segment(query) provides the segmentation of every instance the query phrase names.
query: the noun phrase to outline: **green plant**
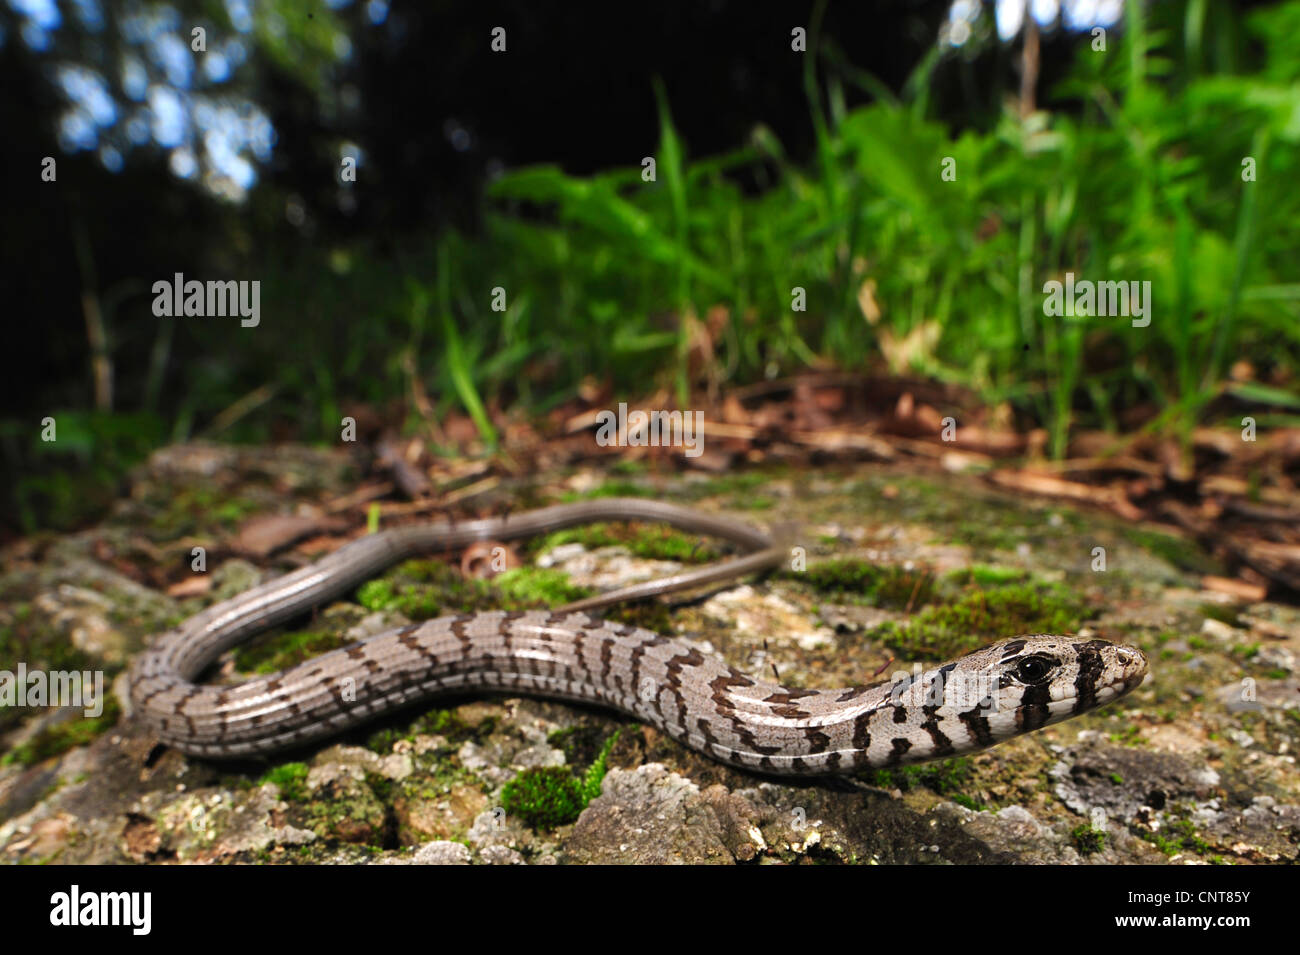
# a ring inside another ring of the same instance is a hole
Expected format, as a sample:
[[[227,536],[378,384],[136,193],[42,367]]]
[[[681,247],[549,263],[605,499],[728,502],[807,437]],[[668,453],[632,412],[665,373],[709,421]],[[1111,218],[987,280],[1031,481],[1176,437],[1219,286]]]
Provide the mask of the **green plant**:
[[[1075,828],[1070,835],[1076,849],[1083,855],[1091,855],[1103,850],[1106,840],[1106,833],[1087,824],[1083,824]]]

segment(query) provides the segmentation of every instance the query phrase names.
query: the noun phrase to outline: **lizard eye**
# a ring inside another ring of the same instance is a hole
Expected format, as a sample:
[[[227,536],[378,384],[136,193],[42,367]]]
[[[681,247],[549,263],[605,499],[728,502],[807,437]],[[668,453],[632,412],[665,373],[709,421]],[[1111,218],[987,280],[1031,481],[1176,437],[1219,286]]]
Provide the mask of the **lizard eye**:
[[[1038,656],[1030,656],[1019,661],[1016,666],[1015,673],[1017,679],[1026,684],[1038,684],[1047,678],[1054,668],[1054,662],[1044,657]]]

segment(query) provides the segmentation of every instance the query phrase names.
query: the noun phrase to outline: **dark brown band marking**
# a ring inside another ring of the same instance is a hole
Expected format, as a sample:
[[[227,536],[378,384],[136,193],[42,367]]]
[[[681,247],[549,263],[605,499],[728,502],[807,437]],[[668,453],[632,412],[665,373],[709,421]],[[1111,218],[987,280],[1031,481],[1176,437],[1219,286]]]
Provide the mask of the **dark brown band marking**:
[[[1098,647],[1098,640],[1087,643],[1075,643],[1078,672],[1074,684],[1076,697],[1073,709],[1073,713],[1079,713],[1096,706],[1097,690],[1101,683],[1105,664]]]
[[[911,749],[912,744],[907,738],[894,738],[891,742],[891,752],[888,761],[890,765],[898,765],[907,751]]]
[[[1007,643],[999,662],[1005,662],[1019,655],[1026,645],[1026,641],[1022,640],[1014,640]]]
[[[934,744],[934,753],[939,756],[946,756],[952,754],[955,748],[952,742],[939,728],[938,706],[926,706],[922,708],[927,719],[920,725],[930,736]]]
[[[1023,732],[1038,729],[1046,723],[1050,715],[1048,704],[1050,700],[1050,684],[1046,683],[1036,686],[1027,686],[1021,700],[1021,705],[1017,707],[1015,715],[1017,725]]]
[[[983,713],[989,712],[981,707],[976,707],[958,714],[958,718],[966,727],[971,740],[979,747],[985,747],[991,745],[995,742],[988,719]]]

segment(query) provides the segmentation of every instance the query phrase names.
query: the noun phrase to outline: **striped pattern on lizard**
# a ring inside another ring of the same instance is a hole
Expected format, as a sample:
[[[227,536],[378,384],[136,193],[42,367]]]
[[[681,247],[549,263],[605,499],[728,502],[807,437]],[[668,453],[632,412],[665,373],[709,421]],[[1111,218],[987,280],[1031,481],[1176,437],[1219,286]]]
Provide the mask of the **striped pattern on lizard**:
[[[726,764],[776,775],[824,775],[917,762],[977,750],[1101,706],[1134,689],[1146,677],[1147,661],[1137,648],[1090,639],[1038,634],[1006,640],[903,680],[839,689],[797,689],[755,679],[681,639],[601,620],[584,610],[623,599],[677,590],[773,566],[786,550],[747,525],[667,504],[631,499],[608,499],[544,509],[502,519],[400,528],[361,538],[312,566],[293,572],[208,609],[157,640],[135,663],[130,678],[131,703],[164,742],[192,755],[225,759],[273,752],[323,739],[403,706],[451,693],[500,692],[578,701],[619,710]],[[232,686],[203,686],[192,680],[228,647],[342,592],[410,554],[482,539],[507,539],[594,520],[664,520],[682,529],[721,536],[752,550],[746,557],[609,593],[554,611],[490,612],[442,617],[383,633],[277,673]]]

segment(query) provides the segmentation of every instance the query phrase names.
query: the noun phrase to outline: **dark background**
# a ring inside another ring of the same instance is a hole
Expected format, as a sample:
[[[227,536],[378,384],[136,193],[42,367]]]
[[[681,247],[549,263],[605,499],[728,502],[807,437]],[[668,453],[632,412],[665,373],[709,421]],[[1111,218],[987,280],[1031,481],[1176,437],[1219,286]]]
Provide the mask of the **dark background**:
[[[92,153],[61,155],[52,125],[62,98],[47,79],[44,58],[31,55],[13,34],[0,52],[0,124],[25,133],[8,140],[3,258],[10,355],[22,355],[3,384],[5,413],[25,417],[91,401],[87,339],[79,298],[79,276],[71,222],[74,209],[87,231],[99,288],[120,290],[123,309],[146,313],[150,295],[132,277],[198,270],[239,232],[255,231],[264,243],[327,244],[336,237],[367,235],[381,253],[429,236],[449,223],[473,229],[481,208],[481,187],[488,170],[551,161],[578,175],[638,161],[655,150],[659,136],[652,80],[662,77],[675,122],[693,157],[718,153],[746,142],[757,123],[767,124],[795,161],[807,161],[814,144],[800,57],[789,55],[791,27],[812,24],[814,3],[686,3],[647,7],[599,3],[395,3],[384,24],[353,29],[354,57],[332,80],[332,88],[365,91],[357,108],[324,120],[317,95],[291,76],[267,68],[261,100],[279,133],[273,160],[244,207],[228,207],[168,174],[163,157],[147,149],[133,151],[120,175],[107,172]],[[821,28],[847,61],[864,66],[896,93],[934,42],[948,2],[831,3]],[[994,43],[975,56],[940,65],[931,94],[938,110],[955,128],[987,124],[996,115],[1002,91],[1016,87],[1015,58]],[[353,137],[367,149],[366,172],[358,181],[356,210],[345,214],[335,202],[336,156],[329,146],[339,134]],[[138,403],[149,351],[119,340],[115,352],[119,405]],[[1042,87],[1050,88],[1080,36],[1060,32],[1043,38]],[[301,197],[313,226],[307,235],[289,226],[280,213],[289,194]],[[167,381],[167,394],[184,387],[183,373],[193,342],[180,337]],[[46,155],[59,157],[59,188],[33,183],[31,172]],[[510,55],[492,56],[486,41],[494,25],[506,26]],[[458,126],[469,135],[469,149],[458,151],[447,134]],[[848,89],[849,106],[868,98]],[[340,13],[360,19],[358,7]]]

